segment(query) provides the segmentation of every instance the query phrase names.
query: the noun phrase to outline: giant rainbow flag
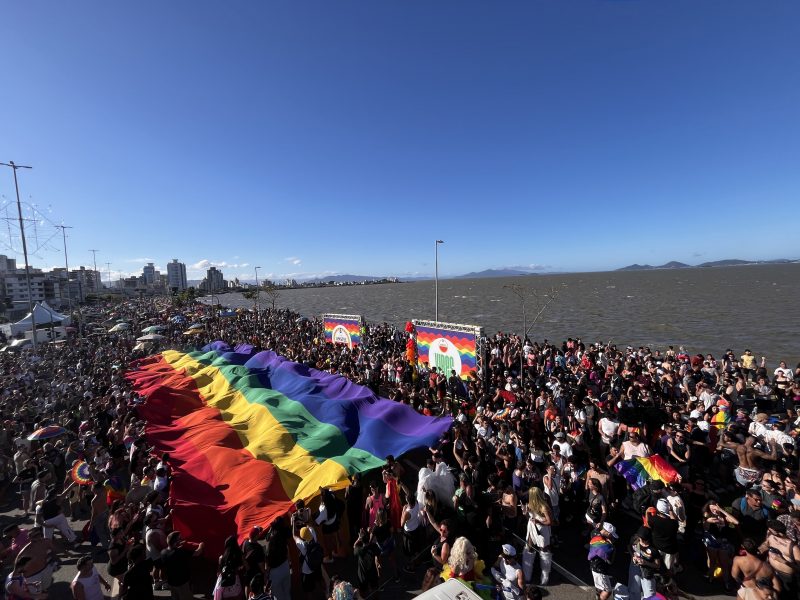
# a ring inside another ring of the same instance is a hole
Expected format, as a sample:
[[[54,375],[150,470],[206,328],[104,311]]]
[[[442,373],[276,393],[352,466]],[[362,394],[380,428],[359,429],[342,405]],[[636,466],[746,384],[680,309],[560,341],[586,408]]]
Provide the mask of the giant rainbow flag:
[[[674,467],[659,455],[654,455],[648,458],[638,457],[628,460],[623,460],[615,464],[614,467],[625,479],[630,485],[632,489],[636,490],[646,485],[648,481],[655,479],[661,480],[666,484],[670,484],[678,480],[678,474]]]
[[[267,351],[257,353],[248,345],[233,349],[221,342],[216,342],[197,352],[167,351],[140,361],[128,374],[138,393],[147,399],[139,410],[147,422],[147,436],[158,452],[169,452],[174,475],[171,490],[174,526],[189,540],[204,541],[210,551],[219,551],[226,536],[236,533],[241,541],[254,525],[265,526],[290,510],[295,500],[313,498],[322,487],[341,488],[348,484],[348,476],[380,467],[388,454],[398,456],[413,448],[430,446],[451,427],[452,419],[424,417],[409,407],[374,395],[371,391],[340,376],[317,371]]]

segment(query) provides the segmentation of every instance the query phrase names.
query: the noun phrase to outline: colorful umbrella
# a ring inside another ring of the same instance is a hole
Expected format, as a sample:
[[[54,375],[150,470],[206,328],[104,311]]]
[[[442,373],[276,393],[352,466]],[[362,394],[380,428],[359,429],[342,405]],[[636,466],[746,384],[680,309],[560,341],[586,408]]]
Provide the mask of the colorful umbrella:
[[[109,333],[119,332],[123,331],[127,331],[130,327],[130,325],[126,323],[119,323],[110,329],[109,328]]]
[[[30,441],[41,440],[53,438],[67,433],[67,430],[62,427],[54,425],[39,428],[29,435],[27,439]]]
[[[613,466],[626,480],[634,491],[644,486],[649,481],[653,479],[657,479],[662,481],[666,484],[670,484],[678,480],[678,474],[674,467],[660,456],[655,455],[648,458],[636,457],[630,460],[623,460]]]
[[[86,461],[75,461],[71,470],[71,476],[74,482],[79,485],[90,485],[93,481],[89,465]]]

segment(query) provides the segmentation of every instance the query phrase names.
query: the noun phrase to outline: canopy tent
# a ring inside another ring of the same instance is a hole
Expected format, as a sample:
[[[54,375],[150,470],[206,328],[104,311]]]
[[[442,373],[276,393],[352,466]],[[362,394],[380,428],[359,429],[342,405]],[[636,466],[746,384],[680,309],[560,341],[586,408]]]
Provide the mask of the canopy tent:
[[[71,317],[59,313],[44,302],[34,304],[33,313],[37,328],[44,326],[65,326],[71,324]],[[24,318],[10,326],[11,335],[16,335],[19,333],[32,330],[32,313],[28,313]]]

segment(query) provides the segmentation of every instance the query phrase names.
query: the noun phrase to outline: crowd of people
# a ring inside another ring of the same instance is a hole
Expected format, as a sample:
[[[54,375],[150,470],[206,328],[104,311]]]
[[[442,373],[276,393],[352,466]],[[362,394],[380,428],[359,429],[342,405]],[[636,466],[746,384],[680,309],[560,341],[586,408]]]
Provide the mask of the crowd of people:
[[[377,598],[386,585],[401,579],[425,590],[450,577],[459,578],[485,597],[539,598],[561,547],[577,553],[572,540],[578,532],[599,599],[677,598],[686,571],[701,565],[711,588],[750,600],[797,597],[800,571],[800,504],[797,443],[800,370],[780,362],[769,370],[766,358],[727,350],[719,359],[671,347],[661,350],[582,341],[536,342],[503,332],[487,337],[479,367],[465,381],[406,359],[406,329],[388,324],[365,325],[359,347],[325,344],[322,323],[287,310],[224,312],[206,305],[178,306],[166,299],[142,299],[83,311],[76,334],[63,343],[40,345],[35,352],[0,353],[0,478],[3,498],[23,513],[3,529],[1,558],[10,571],[4,582],[7,598],[46,598],[59,562],[78,557],[70,589],[75,600],[100,600],[108,590],[118,598],[147,600],[163,589],[179,600],[210,593],[214,599]],[[171,528],[169,483],[180,467],[148,445],[138,397],[124,376],[139,357],[164,348],[197,348],[216,340],[251,344],[324,371],[337,373],[429,416],[452,415],[453,428],[436,446],[401,461],[389,456],[380,472],[353,475],[344,492],[322,491],[320,497],[239,540],[233,531],[224,548],[210,549]],[[658,455],[672,465],[678,477],[666,482],[656,478],[635,491],[615,467],[624,461]],[[136,345],[138,332],[153,325],[160,329],[161,341]],[[63,435],[31,442],[30,434],[45,426],[63,427]],[[207,557],[219,553],[215,581],[204,583]],[[86,462],[87,482],[76,477],[73,467]],[[127,323],[121,332],[106,333],[114,322]],[[73,531],[75,520],[88,521],[83,531]],[[105,561],[106,578],[94,564]]]

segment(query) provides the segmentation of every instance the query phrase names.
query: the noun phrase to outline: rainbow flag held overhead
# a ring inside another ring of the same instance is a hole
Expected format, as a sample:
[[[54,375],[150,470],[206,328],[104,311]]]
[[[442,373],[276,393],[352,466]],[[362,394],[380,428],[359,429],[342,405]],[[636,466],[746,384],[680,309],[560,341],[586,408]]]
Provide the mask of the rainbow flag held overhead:
[[[614,467],[627,481],[633,490],[637,490],[647,484],[647,482],[653,479],[657,479],[663,481],[666,485],[677,481],[678,474],[674,467],[659,455],[654,455],[648,458],[636,457],[630,460],[624,460],[615,464]]]
[[[218,341],[197,352],[166,351],[138,362],[128,375],[138,393],[147,399],[139,410],[147,422],[147,437],[158,453],[169,452],[173,473],[171,487],[173,524],[190,541],[204,541],[211,552],[219,552],[227,535],[236,534],[241,542],[255,525],[264,527],[289,511],[295,501],[312,499],[324,487],[338,489],[347,486],[349,476],[382,466],[387,455],[398,456],[414,448],[431,446],[452,426],[452,419],[424,417],[409,407],[374,395],[371,391],[340,376],[328,374],[288,360],[271,352],[256,352],[249,346],[230,347]]]

